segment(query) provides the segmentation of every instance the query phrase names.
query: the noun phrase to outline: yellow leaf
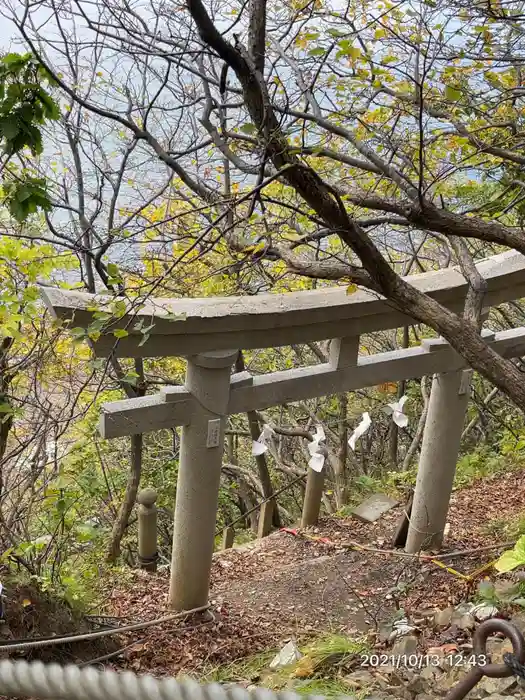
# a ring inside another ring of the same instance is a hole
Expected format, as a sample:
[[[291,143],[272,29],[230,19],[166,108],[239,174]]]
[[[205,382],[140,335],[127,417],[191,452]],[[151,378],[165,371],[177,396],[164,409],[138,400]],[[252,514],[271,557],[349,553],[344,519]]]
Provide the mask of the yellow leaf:
[[[345,50],[346,55],[352,60],[356,60],[358,58],[362,55],[362,53],[360,49],[356,47],[349,47],[349,48]]]
[[[293,676],[297,678],[307,678],[313,675],[316,669],[315,664],[313,659],[305,655],[298,663],[294,672],[293,671]]]
[[[381,384],[379,388],[381,390],[379,391],[389,392],[389,393],[397,390],[397,384],[393,382],[386,382],[388,383]]]
[[[352,283],[346,289],[346,293],[347,295],[351,295],[357,292],[358,288],[356,284]]]
[[[23,607],[28,607],[32,605],[32,601],[31,600],[26,598],[22,602]]]
[[[260,242],[256,245],[251,245],[245,248],[244,248],[242,252],[255,254],[264,250],[266,246],[266,241],[261,241],[263,242]]]

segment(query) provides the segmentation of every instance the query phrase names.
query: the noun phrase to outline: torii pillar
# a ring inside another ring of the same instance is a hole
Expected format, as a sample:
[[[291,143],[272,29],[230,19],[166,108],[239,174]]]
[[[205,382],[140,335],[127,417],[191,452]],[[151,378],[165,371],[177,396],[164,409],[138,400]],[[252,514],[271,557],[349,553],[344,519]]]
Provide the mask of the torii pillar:
[[[471,370],[459,370],[434,375],[421,450],[415,490],[405,550],[409,553],[416,553],[423,549],[438,549],[442,544],[462,434],[470,393]]]
[[[206,353],[188,357],[185,385],[194,397],[196,407],[192,414],[190,423],[182,428],[175,511],[169,602],[170,607],[178,611],[189,610],[206,605],[208,601],[209,584],[215,539],[216,519],[224,443],[225,426],[229,403],[231,368],[237,356],[237,351],[227,350]]]

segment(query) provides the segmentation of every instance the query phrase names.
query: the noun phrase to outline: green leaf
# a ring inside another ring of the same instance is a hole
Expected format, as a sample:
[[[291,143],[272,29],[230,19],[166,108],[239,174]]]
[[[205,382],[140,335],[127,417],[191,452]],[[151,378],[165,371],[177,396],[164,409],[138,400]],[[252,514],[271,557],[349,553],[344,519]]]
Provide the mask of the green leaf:
[[[348,36],[348,32],[343,31],[333,28],[327,29],[327,33],[336,38],[338,38]]]
[[[254,134],[258,131],[257,130],[254,124],[250,123],[246,123],[240,126],[240,131],[241,131],[246,134]]]
[[[56,511],[59,516],[63,516],[67,509],[67,503],[65,499],[63,498],[59,498],[56,502]]]
[[[345,50],[345,54],[352,60],[356,60],[362,56],[362,52],[359,48],[355,47],[352,46]]]
[[[525,565],[525,536],[524,534],[517,542],[513,549],[503,553],[494,565],[496,570],[501,573],[506,573],[520,566]]]
[[[495,588],[494,584],[490,581],[486,580],[482,580],[478,585],[478,591],[481,596],[485,599],[490,599],[494,598]]]
[[[454,102],[458,100],[461,96],[461,92],[457,89],[452,86],[448,85],[447,85],[445,89],[445,96],[447,100],[454,101]]]
[[[127,330],[123,329],[115,329],[117,330],[113,331],[113,335],[117,338],[123,338],[128,336],[129,334],[129,332]]]
[[[29,199],[32,195],[32,188],[28,185],[21,185],[16,191],[15,196],[18,202],[23,202]]]
[[[107,268],[108,275],[115,281],[122,282],[122,276],[119,267],[114,263],[108,263]]]
[[[496,570],[501,573],[506,573],[511,571],[517,567],[524,562],[517,558],[514,552],[511,550],[503,553],[494,565]]]
[[[7,116],[0,119],[0,134],[3,138],[7,140],[11,140],[17,136],[20,129],[18,121],[15,117],[11,116]]]
[[[93,332],[97,333],[101,331],[105,328],[106,324],[106,320],[104,319],[96,319],[89,324],[88,329],[87,329],[89,333],[93,333]]]
[[[111,319],[111,314],[107,312],[99,310],[96,310],[93,314],[94,319],[107,321],[107,320]]]
[[[8,65],[12,67],[16,64],[24,66],[33,56],[29,53],[24,54],[12,53],[14,52],[6,54],[1,60],[1,63]]]
[[[322,47],[318,47],[311,49],[307,54],[313,57],[317,56],[321,56],[325,54],[325,49]]]
[[[87,334],[86,329],[80,327],[76,327],[70,330],[70,332],[73,337],[73,339],[78,340],[84,340]]]
[[[4,181],[3,187],[4,201],[7,205],[12,216],[19,222],[24,222],[28,215],[35,212],[40,208],[48,211],[51,207],[51,203],[46,192],[44,180],[35,178],[18,179],[9,181],[9,176]]]
[[[123,377],[122,377],[121,381],[129,384],[133,386],[137,385],[138,374],[136,372],[130,371]]]
[[[57,120],[60,116],[60,111],[58,106],[56,102],[50,97],[46,91],[39,87],[37,90],[38,96],[44,108],[44,114],[45,118],[52,120]]]
[[[96,538],[98,533],[97,528],[87,523],[83,523],[76,527],[76,539],[80,542],[88,542]]]

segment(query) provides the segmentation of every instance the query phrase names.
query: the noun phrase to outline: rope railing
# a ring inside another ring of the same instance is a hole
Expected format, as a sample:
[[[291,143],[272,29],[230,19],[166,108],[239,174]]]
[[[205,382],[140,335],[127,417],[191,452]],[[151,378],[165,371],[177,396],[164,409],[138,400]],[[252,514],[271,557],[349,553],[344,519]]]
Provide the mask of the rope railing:
[[[113,628],[78,634],[66,634],[61,636],[36,638],[17,640],[10,640],[0,644],[0,651],[22,651],[50,646],[75,643],[130,632],[142,630],[146,629],[150,627],[185,618],[208,610],[210,605],[200,606],[200,607],[178,613],[174,613],[152,620],[134,623],[128,625],[113,627]]]
[[[82,668],[72,665],[62,667],[57,664],[46,664],[37,661],[33,662],[5,660],[0,662],[0,695],[10,697],[22,697],[55,700],[300,700],[301,696],[289,692],[277,693],[264,689],[260,689],[250,692],[240,687],[227,687],[217,684],[203,685],[191,680],[178,681],[173,678],[157,678],[147,675],[138,676],[129,671],[120,673],[110,670],[98,671],[92,668]]]

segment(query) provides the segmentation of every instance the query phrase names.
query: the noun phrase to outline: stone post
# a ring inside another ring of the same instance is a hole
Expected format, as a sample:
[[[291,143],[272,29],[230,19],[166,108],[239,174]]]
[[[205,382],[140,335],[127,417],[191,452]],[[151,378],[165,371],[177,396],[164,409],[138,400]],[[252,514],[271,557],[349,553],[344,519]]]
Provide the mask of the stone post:
[[[214,546],[220,477],[224,445],[224,433],[229,399],[231,368],[238,352],[229,350],[206,353],[188,358],[185,386],[195,398],[198,407],[192,415],[190,424],[182,428],[175,512],[169,602],[171,608],[178,611],[187,610],[206,605],[208,601],[209,583]]]
[[[262,505],[259,513],[258,526],[258,530],[257,537],[260,539],[269,535],[271,531],[273,515],[275,504],[275,500],[265,501]]]
[[[325,466],[321,472],[317,472],[310,468],[308,470],[305,495],[303,503],[301,522],[301,527],[306,527],[317,524],[321,505],[325,479]]]
[[[137,496],[138,508],[138,559],[140,568],[152,572],[156,571],[158,555],[157,546],[157,509],[155,505],[157,498],[157,493],[154,489],[149,488],[141,490]]]
[[[233,527],[229,526],[224,528],[223,532],[222,549],[225,550],[233,547],[235,536],[235,531]]]
[[[441,546],[453,484],[460,444],[470,392],[470,369],[434,375],[422,444],[406,546],[407,553],[416,553],[422,549],[433,549]]]

